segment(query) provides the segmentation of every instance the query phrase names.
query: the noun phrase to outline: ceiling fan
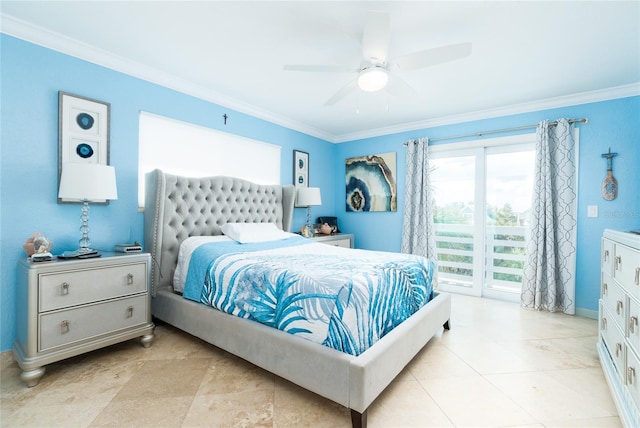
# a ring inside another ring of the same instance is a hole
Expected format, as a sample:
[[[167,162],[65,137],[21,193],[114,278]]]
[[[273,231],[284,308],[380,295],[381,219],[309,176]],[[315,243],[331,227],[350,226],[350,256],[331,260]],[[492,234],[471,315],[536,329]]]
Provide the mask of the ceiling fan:
[[[324,65],[284,65],[283,69],[287,71],[320,72],[336,72],[357,73],[357,77],[341,89],[326,101],[325,105],[333,105],[357,88],[370,92],[378,91],[386,87],[390,93],[399,94],[406,91],[409,87],[406,83],[392,73],[419,69],[459,59],[470,55],[472,46],[469,42],[449,45],[417,52],[390,59],[387,58],[390,35],[389,15],[384,12],[368,12],[362,41],[363,51],[363,58],[359,68],[355,69],[347,67]]]

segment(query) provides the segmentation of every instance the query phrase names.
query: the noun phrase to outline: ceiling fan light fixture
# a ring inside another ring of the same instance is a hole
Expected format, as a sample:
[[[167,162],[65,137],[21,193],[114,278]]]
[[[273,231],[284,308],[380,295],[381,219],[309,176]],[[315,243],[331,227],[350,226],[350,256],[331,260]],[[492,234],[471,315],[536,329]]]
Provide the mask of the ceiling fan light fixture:
[[[366,68],[359,72],[358,80],[357,80],[359,88],[365,91],[370,92],[374,92],[380,90],[384,88],[388,82],[389,77],[386,69],[378,66]]]

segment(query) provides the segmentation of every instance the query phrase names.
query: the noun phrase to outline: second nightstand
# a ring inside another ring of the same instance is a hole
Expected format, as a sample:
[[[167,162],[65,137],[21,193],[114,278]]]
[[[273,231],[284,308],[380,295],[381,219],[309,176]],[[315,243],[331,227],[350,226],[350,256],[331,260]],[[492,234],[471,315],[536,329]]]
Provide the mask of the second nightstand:
[[[339,234],[325,235],[314,235],[311,239],[326,244],[330,245],[343,247],[348,248],[354,248],[354,235],[350,234],[338,233]]]
[[[17,334],[13,349],[15,357],[22,370],[21,379],[30,387],[36,385],[44,373],[47,364],[130,339],[139,337],[144,348],[150,346],[154,338],[154,325],[151,320],[149,288],[150,274],[150,254],[141,253],[137,254],[105,254],[99,258],[83,260],[70,260],[34,263],[26,259],[20,261],[17,288]]]

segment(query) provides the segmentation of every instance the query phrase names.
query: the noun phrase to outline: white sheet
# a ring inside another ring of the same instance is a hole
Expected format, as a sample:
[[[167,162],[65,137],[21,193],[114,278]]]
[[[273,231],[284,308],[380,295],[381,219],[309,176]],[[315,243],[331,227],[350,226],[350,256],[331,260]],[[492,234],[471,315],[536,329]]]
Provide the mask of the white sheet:
[[[173,287],[175,291],[182,293],[184,288],[188,271],[189,261],[194,250],[200,245],[211,242],[227,242],[234,241],[230,238],[223,235],[217,236],[196,236],[185,239],[180,246],[177,265],[173,277]]]

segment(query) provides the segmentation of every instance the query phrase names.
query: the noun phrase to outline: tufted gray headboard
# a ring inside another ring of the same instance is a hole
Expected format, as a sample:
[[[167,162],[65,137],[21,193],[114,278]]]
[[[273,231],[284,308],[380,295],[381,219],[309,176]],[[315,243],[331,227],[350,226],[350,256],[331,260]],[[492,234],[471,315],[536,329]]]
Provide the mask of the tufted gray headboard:
[[[152,293],[153,297],[158,287],[169,286],[177,262],[179,246],[184,239],[191,236],[208,236],[221,234],[220,226],[228,222],[274,223],[285,231],[290,231],[295,195],[294,185],[260,185],[241,179],[221,176],[198,178],[188,178],[165,173],[160,170],[154,170],[146,175],[146,189],[144,222],[145,250],[152,254]]]

